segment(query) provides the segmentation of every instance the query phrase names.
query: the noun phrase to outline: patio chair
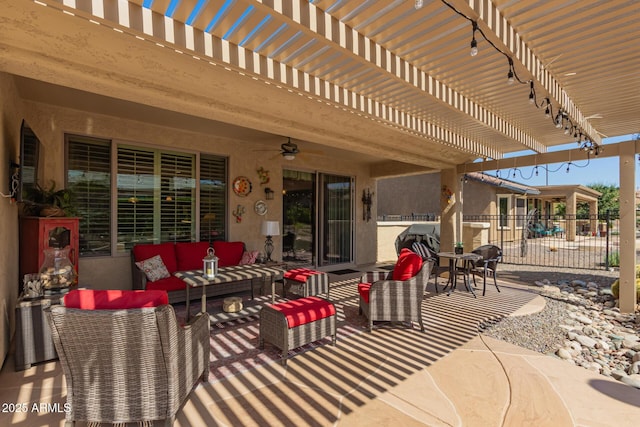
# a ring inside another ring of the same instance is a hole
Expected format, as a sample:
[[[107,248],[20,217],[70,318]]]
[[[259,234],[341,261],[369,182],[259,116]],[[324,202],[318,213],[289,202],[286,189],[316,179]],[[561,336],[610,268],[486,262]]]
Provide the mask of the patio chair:
[[[209,369],[209,316],[201,313],[185,326],[179,324],[165,291],[115,291],[73,290],[64,297],[64,306],[53,306],[46,311],[55,345],[66,380],[68,410],[66,414],[66,426],[73,426],[76,421],[90,423],[115,423],[123,425],[130,422],[153,424],[153,420],[165,420],[165,425],[172,425],[177,412],[199,379],[207,380]]]
[[[483,296],[485,295],[486,289],[486,279],[488,275],[493,277],[494,284],[499,293],[500,290],[497,284],[496,275],[497,264],[502,260],[502,251],[500,247],[493,245],[483,245],[473,250],[472,253],[478,254],[482,256],[483,259],[473,262],[470,271],[474,282],[474,286],[476,286],[475,276],[483,276]]]
[[[437,294],[439,292],[438,287],[438,277],[441,277],[443,273],[449,273],[449,266],[441,266],[438,255],[436,253],[429,249],[427,245],[420,241],[421,242],[414,242],[411,247],[412,251],[421,256],[424,262],[429,260],[433,262],[433,266],[430,273],[430,277],[434,277],[434,285]]]
[[[432,260],[423,261],[420,256],[405,248],[401,251],[400,256],[392,272],[368,272],[363,275],[358,286],[359,300],[359,313],[365,315],[368,320],[368,331],[372,332],[375,321],[410,322],[412,328],[414,321],[419,323],[422,332],[424,332],[421,307],[427,283],[433,264]]]

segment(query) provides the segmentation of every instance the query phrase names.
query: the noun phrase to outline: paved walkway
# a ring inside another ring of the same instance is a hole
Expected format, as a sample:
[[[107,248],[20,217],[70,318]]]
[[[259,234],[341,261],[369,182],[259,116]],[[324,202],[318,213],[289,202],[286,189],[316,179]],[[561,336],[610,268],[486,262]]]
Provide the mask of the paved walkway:
[[[275,362],[226,380],[198,386],[178,416],[176,426],[265,426],[269,425],[352,426],[555,426],[636,426],[640,419],[640,391],[605,377],[556,359],[480,335],[476,326],[483,319],[506,315],[520,315],[541,310],[544,299],[520,285],[502,283],[502,293],[488,287],[486,296],[476,298],[464,291],[456,291],[450,296],[434,293],[431,284],[423,306],[427,333],[405,329],[378,329],[371,333],[355,333],[339,341],[336,347],[324,346],[291,358],[286,369]],[[13,361],[9,360],[0,373],[0,400],[3,404],[15,402],[64,403],[64,382],[58,363],[45,363],[19,373],[13,372]],[[30,410],[25,413],[0,413],[0,426],[63,425],[64,414],[47,411],[37,413]],[[344,316],[358,315],[354,282],[335,275],[331,295],[344,305]]]

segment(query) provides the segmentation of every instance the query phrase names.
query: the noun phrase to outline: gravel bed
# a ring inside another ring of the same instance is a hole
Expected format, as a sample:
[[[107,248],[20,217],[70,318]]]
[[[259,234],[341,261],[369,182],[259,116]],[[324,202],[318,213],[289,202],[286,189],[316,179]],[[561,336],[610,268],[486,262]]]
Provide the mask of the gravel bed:
[[[563,322],[567,308],[565,303],[551,299],[545,297],[546,303],[544,309],[540,312],[525,316],[511,317],[506,317],[490,324],[481,325],[482,334],[541,353],[553,353],[559,345],[563,344],[565,331],[559,327]]]

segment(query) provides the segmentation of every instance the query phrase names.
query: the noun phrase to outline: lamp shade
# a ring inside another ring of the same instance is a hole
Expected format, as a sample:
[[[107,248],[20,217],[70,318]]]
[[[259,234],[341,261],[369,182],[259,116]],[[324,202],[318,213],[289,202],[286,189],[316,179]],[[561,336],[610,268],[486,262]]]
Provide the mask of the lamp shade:
[[[269,236],[276,236],[280,235],[279,225],[279,221],[264,221],[262,224],[261,233],[262,235]]]

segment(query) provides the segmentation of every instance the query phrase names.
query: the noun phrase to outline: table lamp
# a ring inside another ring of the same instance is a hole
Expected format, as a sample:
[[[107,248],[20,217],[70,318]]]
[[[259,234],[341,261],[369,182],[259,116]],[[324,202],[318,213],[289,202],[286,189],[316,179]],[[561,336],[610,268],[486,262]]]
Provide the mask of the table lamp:
[[[280,235],[279,225],[279,221],[265,221],[262,223],[261,234],[267,237],[265,243],[265,248],[266,262],[272,262],[271,255],[273,251],[273,245],[272,236],[276,236]]]

